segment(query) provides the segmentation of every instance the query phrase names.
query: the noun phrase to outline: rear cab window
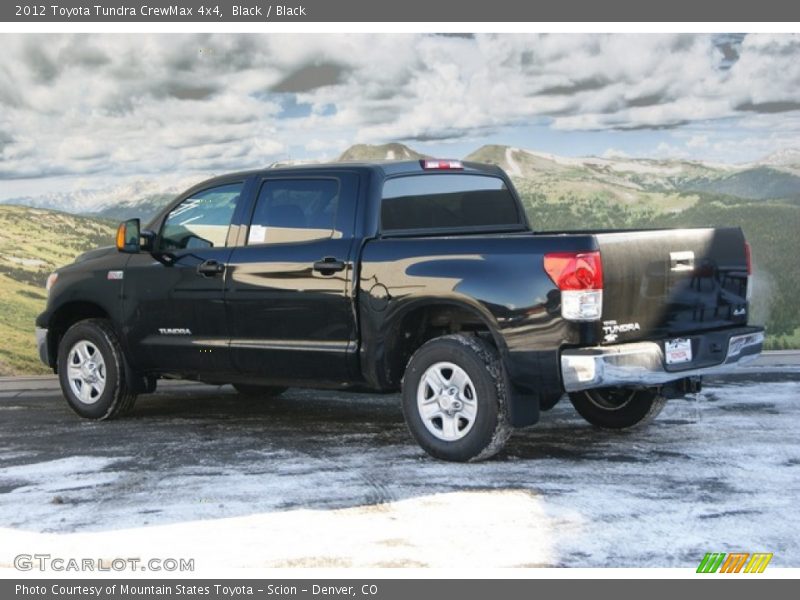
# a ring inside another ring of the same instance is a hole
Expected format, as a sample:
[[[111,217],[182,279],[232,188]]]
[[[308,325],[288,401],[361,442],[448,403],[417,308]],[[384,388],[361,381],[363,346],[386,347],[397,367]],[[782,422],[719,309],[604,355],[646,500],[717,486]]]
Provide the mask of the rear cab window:
[[[504,180],[490,175],[441,173],[443,174],[422,174],[396,177],[386,180],[383,187],[381,210],[381,230],[387,233],[409,231],[463,231],[492,229],[519,230],[527,226],[517,201]]]

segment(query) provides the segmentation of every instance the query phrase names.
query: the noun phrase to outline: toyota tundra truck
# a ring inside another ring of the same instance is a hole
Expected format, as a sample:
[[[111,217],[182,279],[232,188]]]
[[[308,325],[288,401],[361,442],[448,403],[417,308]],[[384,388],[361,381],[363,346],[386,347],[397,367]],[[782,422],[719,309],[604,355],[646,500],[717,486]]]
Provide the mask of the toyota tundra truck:
[[[89,251],[48,277],[48,307],[35,321],[40,358],[58,374],[65,399],[78,416],[108,420],[130,412],[137,394],[153,392],[159,378],[179,378],[231,385],[242,394],[272,399],[291,387],[400,393],[408,431],[429,455],[450,461],[474,461],[492,456],[502,448],[514,428],[531,426],[566,394],[581,417],[599,428],[625,429],[649,422],[669,399],[698,391],[702,376],[726,371],[756,357],[762,349],[764,329],[748,325],[750,251],[740,228],[718,228],[536,232],[508,176],[499,167],[451,160],[428,160],[296,166],[235,173],[204,181],[182,194],[143,228],[137,218],[119,224],[115,246]]]

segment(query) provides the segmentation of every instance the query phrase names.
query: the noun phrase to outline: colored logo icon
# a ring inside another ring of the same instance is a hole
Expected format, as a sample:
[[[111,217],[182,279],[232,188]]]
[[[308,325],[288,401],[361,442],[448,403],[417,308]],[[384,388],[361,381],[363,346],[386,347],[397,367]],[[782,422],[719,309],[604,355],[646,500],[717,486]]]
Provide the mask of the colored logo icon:
[[[763,573],[773,557],[773,553],[706,553],[695,572],[699,573]]]

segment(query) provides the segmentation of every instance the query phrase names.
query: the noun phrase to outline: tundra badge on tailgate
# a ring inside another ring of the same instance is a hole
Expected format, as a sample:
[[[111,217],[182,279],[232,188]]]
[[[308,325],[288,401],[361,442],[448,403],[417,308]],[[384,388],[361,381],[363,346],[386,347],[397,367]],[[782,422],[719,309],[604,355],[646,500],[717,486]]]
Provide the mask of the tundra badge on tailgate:
[[[616,320],[603,321],[604,341],[607,342],[613,342],[617,340],[620,333],[626,333],[640,330],[640,324],[637,322],[618,324]]]

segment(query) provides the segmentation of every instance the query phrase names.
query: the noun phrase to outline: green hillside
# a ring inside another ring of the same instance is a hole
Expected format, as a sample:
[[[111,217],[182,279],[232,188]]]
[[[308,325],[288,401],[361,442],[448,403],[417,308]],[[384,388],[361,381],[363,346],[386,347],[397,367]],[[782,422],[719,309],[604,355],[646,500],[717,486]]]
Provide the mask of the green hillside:
[[[686,181],[680,185],[681,189],[688,191],[702,191],[756,200],[782,198],[793,198],[800,197],[800,177],[794,174],[768,167],[756,167],[727,175],[723,177],[710,179],[702,178]]]
[[[70,263],[77,255],[88,249],[113,243],[113,225],[105,221],[41,209],[0,205],[0,316],[0,375],[47,372],[37,357],[34,333],[34,319],[44,307],[46,300],[44,287],[48,274],[59,266]]]

